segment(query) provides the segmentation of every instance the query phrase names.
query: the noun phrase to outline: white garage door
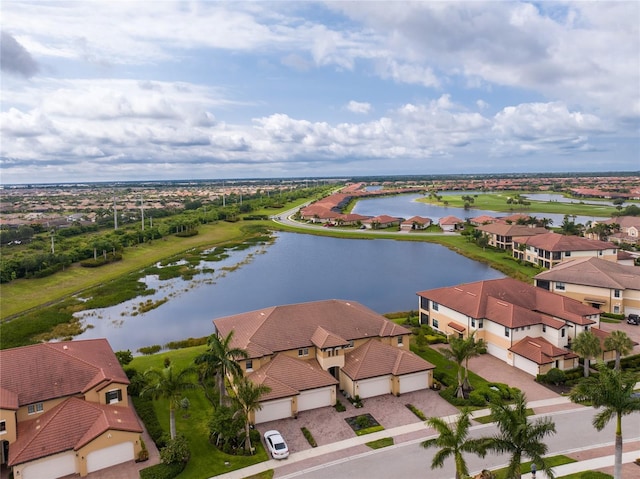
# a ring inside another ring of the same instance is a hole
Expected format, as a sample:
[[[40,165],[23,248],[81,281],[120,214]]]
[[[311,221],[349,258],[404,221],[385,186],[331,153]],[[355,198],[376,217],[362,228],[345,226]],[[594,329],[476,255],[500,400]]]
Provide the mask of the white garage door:
[[[383,377],[375,378],[371,379],[363,380],[357,382],[358,386],[358,395],[362,398],[372,397],[390,393],[391,391],[390,376],[385,376]]]
[[[314,409],[327,406],[331,406],[332,400],[332,391],[336,388],[333,386],[322,388],[301,392],[298,398],[298,412],[302,411]]]
[[[272,401],[262,402],[262,409],[255,412],[255,420],[256,424],[291,417],[292,413],[291,406],[291,398],[286,398]]]
[[[127,461],[134,460],[134,444],[131,442],[117,444],[97,451],[90,452],[87,456],[87,468],[88,472],[92,472],[116,465]]]
[[[534,376],[536,376],[539,372],[539,366],[534,362],[516,354],[514,354],[514,366]]]
[[[77,473],[76,472],[75,453],[71,451],[33,462],[23,469],[22,476],[23,479],[37,479],[48,478],[53,479]]]
[[[488,353],[495,357],[499,358],[501,360],[506,362],[507,358],[507,350],[499,347],[490,343],[487,344],[487,349]]]
[[[402,376],[399,378],[400,382],[400,392],[401,394],[424,389],[428,388],[428,378],[429,374],[428,370],[423,372],[415,373]]]

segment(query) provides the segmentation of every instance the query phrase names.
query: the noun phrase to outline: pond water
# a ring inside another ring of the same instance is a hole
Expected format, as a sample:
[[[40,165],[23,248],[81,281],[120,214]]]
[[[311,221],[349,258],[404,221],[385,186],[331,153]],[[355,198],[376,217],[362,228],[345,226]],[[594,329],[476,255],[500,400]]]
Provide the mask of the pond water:
[[[366,198],[358,201],[353,209],[353,213],[369,216],[386,215],[397,217],[409,218],[413,216],[421,216],[430,218],[436,223],[440,218],[451,215],[463,219],[486,215],[495,217],[512,215],[511,213],[471,208],[467,210],[457,207],[435,205],[416,201],[424,196],[417,194],[410,194],[376,198]],[[532,210],[525,213],[538,218],[549,218],[553,220],[552,226],[558,226],[562,224],[565,215],[536,212]],[[576,216],[575,222],[581,224],[601,218],[592,216]],[[458,194],[475,194],[472,192],[454,192]]]
[[[94,326],[77,338],[106,337],[115,351],[129,349],[134,352],[140,347],[193,337],[207,336],[213,332],[212,319],[271,306],[328,299],[344,299],[357,301],[379,313],[418,310],[417,291],[467,282],[504,277],[501,273],[483,264],[470,260],[437,244],[387,240],[350,240],[291,233],[280,233],[273,244],[234,252],[224,261],[202,265],[216,269],[214,273],[200,274],[190,281],[179,279],[160,281],[154,275],[144,280],[158,292],[153,296],[136,299],[113,307],[82,312],[83,321]],[[148,312],[135,314],[139,304],[148,300],[157,301],[168,297],[169,301]]]
[[[522,195],[529,199],[537,201],[553,202],[568,203],[574,203],[578,204],[580,203],[598,205],[607,205],[612,206],[614,202],[605,200],[596,200],[568,198],[560,194],[537,193],[533,194]]]

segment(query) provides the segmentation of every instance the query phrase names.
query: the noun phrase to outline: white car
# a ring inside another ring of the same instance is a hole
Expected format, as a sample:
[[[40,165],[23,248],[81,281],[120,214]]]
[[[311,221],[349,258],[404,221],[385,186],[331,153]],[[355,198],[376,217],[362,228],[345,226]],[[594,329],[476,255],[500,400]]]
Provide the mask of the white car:
[[[273,459],[284,459],[288,457],[289,451],[287,446],[282,436],[278,431],[274,430],[270,430],[264,433],[264,437],[266,445]]]

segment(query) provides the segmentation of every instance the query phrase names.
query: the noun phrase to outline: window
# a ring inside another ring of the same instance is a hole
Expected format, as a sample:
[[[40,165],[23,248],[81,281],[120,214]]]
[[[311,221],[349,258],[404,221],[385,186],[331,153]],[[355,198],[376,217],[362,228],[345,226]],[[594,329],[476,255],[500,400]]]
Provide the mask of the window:
[[[556,282],[556,289],[559,290],[564,291],[565,289],[565,284],[562,282]]]
[[[483,320],[481,317],[478,321],[478,328],[481,329],[483,328]]]
[[[439,304],[435,302],[432,301],[432,308],[434,311],[438,311],[439,309]]]
[[[427,310],[429,306],[429,301],[427,298],[421,297],[420,298],[420,307],[423,309]]]
[[[253,363],[251,359],[249,359],[245,361],[246,370],[249,371],[253,370]]]
[[[507,327],[505,327],[505,337],[509,337],[510,335],[510,329]]]
[[[620,298],[621,296],[621,291],[619,289],[615,289],[614,292],[614,297],[616,298]]]
[[[119,402],[122,400],[122,392],[119,388],[115,390],[107,391],[105,395],[105,400],[106,404],[111,404]]]
[[[588,331],[589,330],[589,326],[585,326],[584,329],[584,331]]]
[[[420,324],[424,324],[429,325],[429,316],[423,312],[421,312],[420,315]]]
[[[6,433],[6,422],[5,420],[1,420],[0,423],[0,434],[2,434]]]
[[[397,344],[398,346],[402,346],[403,344],[403,336],[398,336],[397,340]]]
[[[309,353],[308,348],[302,348],[298,350],[298,356],[308,356]]]
[[[565,337],[566,332],[564,328],[562,328],[561,331],[561,337]]]
[[[542,332],[545,333],[546,331],[546,326],[544,323],[542,326]]]
[[[28,413],[29,415],[37,413],[43,412],[44,408],[43,407],[43,403],[36,403],[34,404],[28,405]]]
[[[351,339],[346,347],[347,348],[353,348],[354,346],[354,341],[352,340]]]
[[[439,327],[438,320],[434,318],[432,321],[432,326],[437,329],[439,329]]]
[[[570,257],[571,255],[571,251],[566,251],[565,253],[565,257]]]
[[[620,312],[620,307],[617,305],[615,306],[614,307],[613,313],[615,314],[619,314]]]
[[[471,327],[474,327],[474,329],[476,325],[476,321],[475,318],[471,318]]]

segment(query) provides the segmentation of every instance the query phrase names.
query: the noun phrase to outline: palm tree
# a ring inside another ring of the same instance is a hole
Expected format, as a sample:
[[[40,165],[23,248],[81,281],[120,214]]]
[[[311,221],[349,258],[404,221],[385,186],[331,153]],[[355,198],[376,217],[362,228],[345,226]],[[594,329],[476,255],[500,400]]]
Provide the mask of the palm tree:
[[[441,349],[442,354],[448,359],[454,361],[457,365],[457,379],[458,383],[455,395],[459,398],[464,398],[463,364],[468,354],[468,345],[464,338],[451,337],[449,341],[449,349]]]
[[[448,457],[453,456],[456,469],[456,479],[466,478],[469,474],[468,468],[462,453],[473,453],[478,455],[483,458],[486,454],[485,439],[469,439],[468,436],[471,423],[469,409],[464,409],[453,424],[446,422],[443,418],[437,417],[431,417],[426,420],[426,424],[436,430],[438,437],[426,440],[421,443],[422,448],[439,447],[440,449],[433,457],[431,467],[433,469],[443,467],[445,461]]]
[[[604,343],[605,350],[609,351],[613,350],[616,352],[615,365],[615,370],[620,370],[621,368],[620,362],[621,356],[629,354],[633,350],[634,344],[633,340],[623,331],[617,330],[613,330],[605,340]]]
[[[179,372],[175,372],[172,365],[169,365],[163,369],[149,369],[144,373],[144,377],[147,381],[147,385],[141,390],[141,396],[145,396],[150,397],[155,400],[162,398],[169,399],[170,423],[170,438],[175,440],[176,434],[175,409],[179,408],[182,397],[182,392],[186,390],[195,388],[194,377],[196,373],[195,369],[188,367]]]
[[[204,370],[204,374],[211,375],[215,374],[218,380],[219,404],[221,407],[226,390],[225,385],[225,379],[229,373],[232,377],[238,377],[242,376],[242,369],[240,365],[237,361],[238,358],[248,358],[248,353],[243,349],[232,346],[234,332],[232,329],[226,337],[222,338],[215,333],[208,337],[208,347],[206,351],[195,358],[194,363],[201,366]]]
[[[532,422],[528,420],[526,398],[522,392],[518,392],[515,396],[513,405],[506,404],[501,401],[490,404],[491,413],[499,430],[498,434],[488,439],[488,449],[501,453],[507,453],[511,456],[505,477],[512,479],[520,479],[521,475],[520,466],[524,455],[528,457],[544,471],[550,479],[554,478],[553,470],[547,463],[543,456],[548,452],[548,447],[544,441],[545,437],[556,432],[554,422],[548,417],[541,418]]]
[[[242,415],[245,425],[245,451],[253,452],[252,449],[250,435],[250,419],[251,413],[262,408],[260,401],[261,396],[271,391],[271,388],[262,384],[256,384],[244,377],[239,377],[234,384],[234,396],[231,398],[238,408],[238,412]]]
[[[583,358],[584,366],[584,378],[589,376],[590,359],[596,358],[601,353],[600,341],[592,332],[587,330],[582,332],[576,336],[571,348]]]
[[[595,409],[604,408],[594,416],[593,425],[600,432],[612,418],[616,417],[614,475],[614,479],[622,479],[621,471],[623,443],[622,432],[622,417],[640,410],[640,399],[632,396],[635,385],[638,380],[638,375],[608,368],[604,363],[599,362],[596,367],[600,371],[598,375],[584,379],[572,389],[569,396],[572,401],[576,403],[586,401],[590,402]]]
[[[469,360],[474,357],[478,357],[484,351],[486,347],[486,343],[483,339],[475,340],[475,330],[465,339],[467,350],[467,354],[465,358],[465,367],[463,385],[464,389],[470,390],[471,387],[468,376],[469,368]]]

